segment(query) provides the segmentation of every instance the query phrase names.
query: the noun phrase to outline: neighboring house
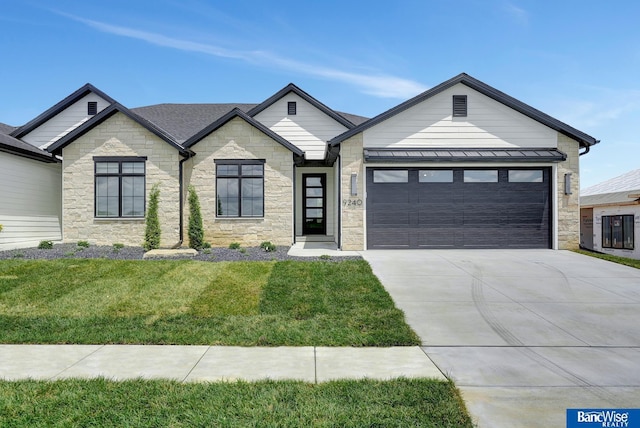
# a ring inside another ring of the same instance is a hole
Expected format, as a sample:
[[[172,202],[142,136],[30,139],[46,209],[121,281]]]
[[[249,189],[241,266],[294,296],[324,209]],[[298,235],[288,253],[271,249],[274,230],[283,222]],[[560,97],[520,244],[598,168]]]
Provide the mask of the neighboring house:
[[[88,84],[26,125],[11,132],[11,137],[35,144],[62,160],[62,220],[64,241],[87,240],[94,243],[140,245],[144,236],[144,218],[149,190],[157,182],[160,186],[160,219],[163,247],[186,245],[187,187],[193,186],[200,199],[206,241],[217,247],[236,242],[249,246],[269,241],[281,246],[307,240],[329,241],[346,250],[386,248],[573,248],[579,245],[579,156],[599,141],[463,73],[371,119],[336,112],[291,83],[260,104],[168,104],[128,109]]]
[[[631,258],[640,259],[640,247],[636,241],[640,234],[640,168],[590,187],[582,191],[580,200],[581,206],[581,247],[605,253]]]
[[[14,128],[0,123],[0,223],[2,227],[0,234],[0,250],[37,245],[42,240],[61,240],[61,163],[49,153],[8,135]]]

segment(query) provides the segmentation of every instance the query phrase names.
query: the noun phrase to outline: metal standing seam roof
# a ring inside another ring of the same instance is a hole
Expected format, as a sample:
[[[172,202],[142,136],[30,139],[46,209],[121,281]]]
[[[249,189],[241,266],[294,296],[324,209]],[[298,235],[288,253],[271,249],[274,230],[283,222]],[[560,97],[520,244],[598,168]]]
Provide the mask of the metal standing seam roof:
[[[405,149],[399,148],[392,149],[386,148],[376,149],[366,148],[364,152],[365,161],[370,162],[421,162],[425,161],[434,162],[502,162],[508,161],[517,162],[558,162],[566,160],[567,155],[556,149],[471,149],[443,148],[415,149],[409,148]]]

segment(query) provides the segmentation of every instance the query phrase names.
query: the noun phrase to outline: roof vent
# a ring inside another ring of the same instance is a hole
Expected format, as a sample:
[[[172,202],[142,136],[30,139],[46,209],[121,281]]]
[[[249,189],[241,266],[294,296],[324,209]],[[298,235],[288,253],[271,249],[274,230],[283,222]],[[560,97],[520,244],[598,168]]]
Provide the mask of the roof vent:
[[[87,114],[92,116],[97,114],[97,102],[95,101],[89,101],[87,104]]]
[[[296,115],[297,113],[297,106],[296,102],[288,102],[288,115]]]
[[[467,95],[453,95],[453,117],[467,117]]]

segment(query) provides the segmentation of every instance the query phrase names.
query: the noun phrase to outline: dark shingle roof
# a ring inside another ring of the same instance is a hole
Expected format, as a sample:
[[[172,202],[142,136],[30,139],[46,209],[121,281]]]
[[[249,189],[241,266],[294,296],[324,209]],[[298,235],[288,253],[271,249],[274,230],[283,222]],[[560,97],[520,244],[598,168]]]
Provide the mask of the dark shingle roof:
[[[66,146],[84,134],[110,117],[117,113],[123,114],[148,130],[178,150],[181,154],[185,155],[189,153],[170,135],[166,131],[155,124],[133,112],[120,104],[116,102],[100,112],[84,123],[58,140],[54,143],[47,147],[47,151],[57,154]]]
[[[215,122],[231,111],[236,108],[245,113],[247,113],[259,106],[259,104],[237,103],[222,103],[220,104],[162,104],[133,108],[130,110],[139,116],[153,123],[174,137],[177,141],[181,143],[187,140],[206,127]],[[341,116],[355,125],[362,123],[369,119],[364,117],[340,112],[335,112],[334,114]]]
[[[6,152],[33,159],[49,162],[57,162],[57,159],[51,154],[32,145],[22,141],[4,133],[0,133],[0,151]]]
[[[159,104],[149,106],[134,108],[130,111],[159,127],[172,136],[180,143],[184,142],[209,125],[215,122],[236,107],[245,113],[256,106],[256,104]]]
[[[9,134],[15,130],[17,128],[3,123],[0,123],[0,134]]]

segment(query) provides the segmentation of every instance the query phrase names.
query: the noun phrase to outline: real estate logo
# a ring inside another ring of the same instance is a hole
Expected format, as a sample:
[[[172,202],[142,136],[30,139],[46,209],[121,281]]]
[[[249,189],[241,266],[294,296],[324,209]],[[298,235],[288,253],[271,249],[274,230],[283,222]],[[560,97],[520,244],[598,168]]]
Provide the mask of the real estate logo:
[[[605,428],[640,428],[640,409],[567,409],[566,418],[566,428],[588,428],[592,427]]]

